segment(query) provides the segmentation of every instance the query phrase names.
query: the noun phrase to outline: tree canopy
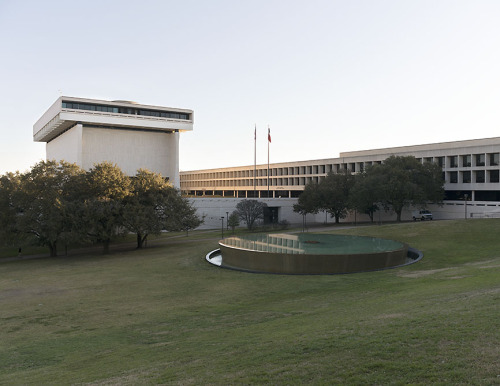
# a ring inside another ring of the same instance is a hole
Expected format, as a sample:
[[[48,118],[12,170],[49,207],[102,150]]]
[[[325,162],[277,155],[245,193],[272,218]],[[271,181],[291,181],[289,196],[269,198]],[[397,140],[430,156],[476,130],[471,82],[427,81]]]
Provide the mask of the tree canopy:
[[[298,198],[297,203],[293,205],[293,210],[298,213],[304,216],[308,214],[316,214],[320,209],[318,204],[320,201],[320,196],[318,187],[317,183],[311,183],[306,185],[303,191]]]
[[[130,194],[126,196],[124,200],[123,221],[125,227],[131,232],[136,233],[137,244],[137,248],[141,248],[146,240],[149,234],[158,234],[164,229],[163,224],[162,212],[164,202],[169,196],[172,186],[159,175],[146,170],[140,169],[131,181],[130,188]]]
[[[264,209],[267,205],[261,201],[245,199],[239,202],[236,206],[235,212],[239,217],[243,221],[246,223],[248,229],[252,230],[254,226],[256,221],[263,218],[264,214]]]
[[[229,227],[231,227],[233,233],[234,235],[235,228],[240,225],[240,219],[238,215],[234,210],[229,216],[228,221],[227,223]]]
[[[14,245],[22,240],[24,235],[19,232],[15,222],[17,222],[18,204],[15,196],[18,190],[18,186],[20,182],[20,177],[19,173],[7,173],[4,175],[0,176],[0,242],[7,245]]]
[[[338,173],[330,173],[318,184],[319,196],[319,208],[328,212],[333,219],[334,217],[337,224],[342,219],[346,217],[348,209],[350,208],[349,195],[354,184],[354,177],[349,170],[344,170]]]
[[[427,202],[441,202],[444,196],[442,173],[441,167],[434,163],[422,163],[412,156],[391,156],[379,165],[375,165],[367,170],[375,185],[374,188],[377,193],[379,200],[385,208],[391,209],[396,213],[397,221],[401,221],[401,214],[403,209],[410,206],[425,206]]]
[[[33,237],[37,244],[47,246],[51,256],[56,256],[58,243],[69,242],[72,238],[71,213],[70,209],[75,201],[79,200],[80,191],[79,186],[83,172],[78,166],[64,162],[43,161],[36,164],[28,173],[20,174],[16,188],[13,194],[14,206],[16,213],[15,232],[25,234]]]
[[[350,194],[349,200],[351,208],[358,211],[358,212],[367,214],[373,223],[374,217],[374,213],[380,208],[378,192],[374,188],[377,184],[376,176],[374,174],[365,172],[355,175],[355,182]]]
[[[298,204],[294,205],[294,211],[302,214],[311,213],[316,213],[320,210],[326,210],[337,222],[346,216],[349,210],[354,209],[369,215],[372,222],[375,211],[383,208],[394,211],[397,221],[401,221],[401,214],[403,209],[410,206],[419,206],[423,207],[429,202],[440,203],[444,196],[442,169],[436,163],[423,163],[411,156],[391,156],[382,163],[370,166],[362,173],[354,175],[348,170],[337,173],[330,173],[318,183],[312,182],[307,185],[298,200]]]
[[[116,165],[105,162],[96,165],[86,172],[74,164],[52,161],[41,161],[25,173],[10,173],[0,176],[0,238],[4,243],[25,242],[29,240],[48,247],[52,256],[57,256],[57,246],[62,244],[66,246],[71,243],[102,242],[105,253],[109,251],[109,243],[119,235],[129,232],[137,234],[137,248],[142,247],[149,234],[157,234],[164,230],[185,230],[195,228],[203,221],[196,216],[196,211],[187,200],[160,175],[146,170],[139,170],[134,178],[127,176]]]
[[[82,229],[92,242],[103,242],[103,252],[108,254],[110,241],[116,237],[124,234],[128,230],[125,225],[124,219],[125,205],[125,201],[130,195],[131,182],[129,177],[123,173],[119,167],[108,162],[104,162],[93,166],[87,174],[87,194],[83,204],[85,212],[83,217],[86,221]]]

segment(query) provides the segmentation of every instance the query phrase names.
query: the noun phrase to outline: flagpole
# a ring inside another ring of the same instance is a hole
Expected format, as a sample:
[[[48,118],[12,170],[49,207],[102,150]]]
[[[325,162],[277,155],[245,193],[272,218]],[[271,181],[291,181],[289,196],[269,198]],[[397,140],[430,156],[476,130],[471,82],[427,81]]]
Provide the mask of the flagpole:
[[[269,184],[269,169],[270,171],[269,164],[269,149],[271,140],[270,133],[270,129],[268,124],[268,159],[267,176],[267,182],[268,192],[267,197],[269,198],[270,191]]]
[[[254,138],[254,174],[253,172],[254,191],[253,198],[257,197],[256,196],[256,125],[255,123]]]

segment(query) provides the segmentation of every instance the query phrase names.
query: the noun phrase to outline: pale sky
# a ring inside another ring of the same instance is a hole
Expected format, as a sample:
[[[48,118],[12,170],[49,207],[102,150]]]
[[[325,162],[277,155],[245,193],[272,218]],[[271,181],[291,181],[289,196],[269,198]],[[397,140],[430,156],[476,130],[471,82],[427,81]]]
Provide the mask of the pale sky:
[[[327,0],[225,0],[131,1],[127,0],[43,1],[0,0],[0,174],[17,170],[24,171],[45,157],[45,143],[34,143],[32,137],[32,125],[60,95],[111,100],[132,100],[140,103],[193,109],[195,113],[194,131],[181,135],[180,168],[186,170],[254,164],[253,125],[257,124],[257,164],[267,164],[267,125],[271,128],[270,162],[279,162],[338,157],[339,152],[500,136],[500,0],[389,0],[385,1]]]

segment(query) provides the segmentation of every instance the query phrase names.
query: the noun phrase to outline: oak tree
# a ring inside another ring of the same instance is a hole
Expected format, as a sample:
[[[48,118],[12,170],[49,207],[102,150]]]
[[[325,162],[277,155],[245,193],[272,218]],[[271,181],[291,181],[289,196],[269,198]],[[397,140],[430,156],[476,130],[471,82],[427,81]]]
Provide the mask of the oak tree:
[[[48,247],[52,256],[57,256],[57,245],[62,242],[68,243],[73,240],[72,223],[72,209],[80,198],[79,184],[85,172],[76,165],[64,162],[48,161],[41,161],[28,172],[20,175],[18,188],[14,196],[15,206],[17,208],[16,225],[18,232],[33,236],[37,243]]]
[[[86,198],[82,207],[83,211],[82,218],[84,221],[81,228],[90,241],[103,243],[103,253],[109,253],[109,247],[111,240],[126,233],[126,229],[124,225],[124,200],[130,194],[131,184],[130,178],[116,165],[108,162],[103,162],[93,166],[87,174]]]
[[[251,230],[253,229],[256,221],[263,218],[264,214],[264,209],[267,205],[261,201],[255,200],[244,199],[237,204],[235,212],[236,212],[240,219],[246,223],[248,229]]]

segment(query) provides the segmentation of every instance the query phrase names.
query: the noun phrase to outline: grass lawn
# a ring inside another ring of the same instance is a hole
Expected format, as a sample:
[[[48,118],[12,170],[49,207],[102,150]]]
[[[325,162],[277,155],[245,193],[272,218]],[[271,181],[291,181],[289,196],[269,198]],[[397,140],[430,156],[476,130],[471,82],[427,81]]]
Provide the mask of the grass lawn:
[[[16,261],[0,263],[0,384],[232,384],[237,383],[308,384],[496,384],[500,383],[500,219],[423,222],[353,228],[334,232],[391,238],[405,242],[424,252],[424,259],[410,266],[378,272],[327,276],[292,276],[243,273],[214,267],[204,261],[205,253],[217,247],[217,233],[167,238],[150,244],[146,250],[118,252],[108,256],[88,255]]]

